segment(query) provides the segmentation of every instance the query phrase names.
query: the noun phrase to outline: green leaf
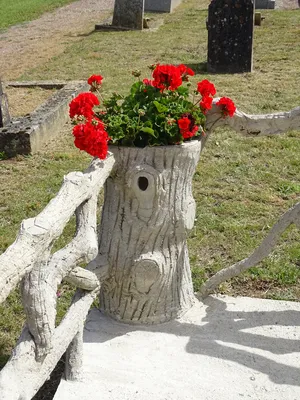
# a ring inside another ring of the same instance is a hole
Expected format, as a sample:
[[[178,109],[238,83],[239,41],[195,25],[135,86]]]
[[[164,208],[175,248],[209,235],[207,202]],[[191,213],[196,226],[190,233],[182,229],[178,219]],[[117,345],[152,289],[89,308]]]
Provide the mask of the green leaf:
[[[177,88],[177,93],[178,93],[183,96],[187,97],[189,93],[189,91],[187,87],[181,86]]]
[[[140,131],[147,133],[155,137],[157,137],[157,135],[156,135],[154,130],[151,128],[147,127],[143,126],[145,127],[140,128]]]
[[[168,111],[168,107],[164,106],[164,105],[157,101],[153,101],[153,105],[154,104],[156,108],[159,113],[167,112]]]

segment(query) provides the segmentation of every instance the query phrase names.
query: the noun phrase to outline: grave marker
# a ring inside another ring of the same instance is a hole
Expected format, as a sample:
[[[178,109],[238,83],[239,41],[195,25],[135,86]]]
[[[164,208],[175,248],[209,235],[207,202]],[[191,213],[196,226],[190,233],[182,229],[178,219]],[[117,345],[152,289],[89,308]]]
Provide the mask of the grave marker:
[[[209,6],[209,10],[207,26],[208,32],[208,72],[215,73],[235,73],[252,72],[253,33],[254,19],[254,7],[253,0],[212,0]]]
[[[148,12],[166,12],[170,13],[180,4],[182,0],[145,0],[145,11]]]
[[[255,0],[255,9],[275,9],[275,0]]]
[[[115,2],[113,19],[112,24],[113,26],[118,27],[132,29],[141,30],[143,29],[144,7],[144,0],[116,0]]]
[[[1,80],[0,81],[0,128],[6,126],[10,121],[10,117],[8,105],[8,101],[7,96],[3,91]]]

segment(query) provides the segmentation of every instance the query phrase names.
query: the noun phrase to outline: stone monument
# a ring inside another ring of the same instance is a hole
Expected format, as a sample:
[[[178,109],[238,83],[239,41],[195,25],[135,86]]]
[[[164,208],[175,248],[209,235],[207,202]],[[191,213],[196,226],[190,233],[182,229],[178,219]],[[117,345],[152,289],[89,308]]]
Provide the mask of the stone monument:
[[[143,28],[144,10],[144,0],[116,0],[115,2],[113,18],[112,25],[116,27],[131,29],[142,30]]]
[[[253,35],[254,17],[254,7],[253,0],[212,0],[209,6],[208,20],[207,24],[208,34],[208,72],[213,73],[235,73],[252,72]]]
[[[255,9],[275,9],[275,0],[255,0]]]
[[[148,12],[166,12],[170,13],[171,12],[180,4],[182,0],[145,0],[145,11]]]
[[[10,117],[8,105],[8,101],[7,96],[3,91],[1,80],[0,81],[0,128],[1,128],[7,125],[10,121]]]

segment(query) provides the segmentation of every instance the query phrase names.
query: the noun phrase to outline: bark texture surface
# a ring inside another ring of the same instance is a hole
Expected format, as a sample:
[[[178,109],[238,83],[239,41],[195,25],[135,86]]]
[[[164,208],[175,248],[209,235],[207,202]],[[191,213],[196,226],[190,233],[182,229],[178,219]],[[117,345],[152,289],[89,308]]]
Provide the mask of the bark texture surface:
[[[222,126],[227,126],[239,133],[245,136],[260,136],[281,134],[291,130],[300,130],[300,107],[297,107],[289,111],[269,114],[263,114],[255,115],[247,114],[237,109],[233,117],[231,118],[223,118],[222,115],[221,110],[216,104],[219,98],[214,99],[212,110],[208,110],[206,124],[206,131],[211,133],[216,128]]]
[[[34,395],[48,378],[62,356],[66,351],[69,348],[70,357],[67,361],[67,369],[68,377],[78,376],[77,372],[75,372],[80,364],[81,354],[81,346],[78,341],[82,327],[90,307],[97,294],[97,290],[89,293],[78,292],[71,306],[61,324],[57,327],[53,333],[52,340],[53,347],[51,352],[46,355],[42,361],[36,359],[36,348],[34,340],[28,328],[25,327],[13,352],[10,359],[0,373],[0,396],[1,400],[31,400]],[[75,347],[78,351],[74,360],[74,353]],[[71,342],[71,349],[69,347]]]
[[[4,301],[8,294],[23,277],[22,294],[24,307],[27,318],[27,324],[9,361],[0,373],[0,400],[30,400],[47,379],[61,357],[68,349],[66,363],[66,374],[69,379],[76,379],[79,375],[82,353],[82,339],[83,325],[90,306],[100,289],[100,283],[107,271],[105,260],[97,255],[98,249],[97,224],[97,196],[111,170],[115,159],[111,155],[104,161],[95,159],[85,173],[71,173],[66,177],[59,193],[37,217],[23,221],[18,238],[0,257],[0,301]],[[83,290],[78,291],[73,303],[60,326],[55,327],[57,285],[65,278]],[[69,219],[76,212],[77,227],[74,239],[65,247],[51,255],[51,249],[54,241],[62,232]],[[97,263],[91,262],[85,270],[77,265],[92,260],[96,256]]]
[[[105,202],[103,207],[100,234],[99,253],[107,258],[109,266],[109,278],[103,282],[100,299],[103,310],[115,318],[124,322],[145,323],[160,323],[175,318],[192,306],[194,298],[186,239],[188,231],[193,227],[195,214],[195,204],[192,194],[192,178],[197,165],[202,145],[202,141],[194,141],[183,145],[164,147],[142,148],[111,148],[116,160],[115,166],[105,185]]]

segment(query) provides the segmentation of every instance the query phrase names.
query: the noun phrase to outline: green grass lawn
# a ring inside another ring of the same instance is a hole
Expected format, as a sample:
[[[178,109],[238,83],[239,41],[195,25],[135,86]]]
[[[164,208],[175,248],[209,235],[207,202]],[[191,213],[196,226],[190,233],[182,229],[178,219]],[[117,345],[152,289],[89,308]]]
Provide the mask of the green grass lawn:
[[[0,31],[10,26],[29,21],[39,17],[42,14],[46,12],[73,2],[76,0],[15,0],[11,1],[7,0],[0,0]]]
[[[205,70],[207,43],[206,21],[208,0],[190,0],[182,3],[172,15],[164,15],[164,23],[157,31],[129,32],[100,32],[84,37],[41,67],[26,72],[21,78],[26,80],[53,79],[85,79],[91,74],[101,73],[105,78],[103,86],[104,96],[115,90],[125,93],[134,79],[131,74],[132,69],[140,69],[144,77],[150,74],[147,66],[158,61],[162,63],[185,63],[197,72],[191,83],[207,78],[215,83],[219,96],[230,96],[241,110],[251,113],[263,113],[288,110],[300,105],[300,59],[300,11],[282,11],[264,10],[265,19],[261,27],[255,27],[254,54],[254,73],[227,75],[208,75]],[[197,218],[189,239],[190,255],[195,289],[199,288],[202,281],[218,270],[248,256],[262,239],[281,214],[298,201],[300,196],[299,172],[300,168],[300,132],[292,131],[280,136],[263,138],[245,138],[227,129],[220,129],[210,137],[200,160],[194,181],[194,194],[197,204]],[[63,175],[73,170],[83,170],[91,159],[73,147],[71,133],[52,148],[32,157],[21,157],[0,162],[1,195],[0,200],[0,252],[14,241],[22,219],[33,216],[40,212],[59,189]],[[242,276],[222,285],[219,290],[223,293],[234,295],[238,294],[277,299],[300,300],[300,232],[292,227],[283,236],[275,251],[259,265]],[[0,310],[0,363],[5,360],[18,335],[24,317],[17,292],[14,292]],[[65,286],[66,300],[60,298],[59,311],[62,315],[70,296],[70,290]],[[62,242],[70,239],[71,226],[64,231]]]

